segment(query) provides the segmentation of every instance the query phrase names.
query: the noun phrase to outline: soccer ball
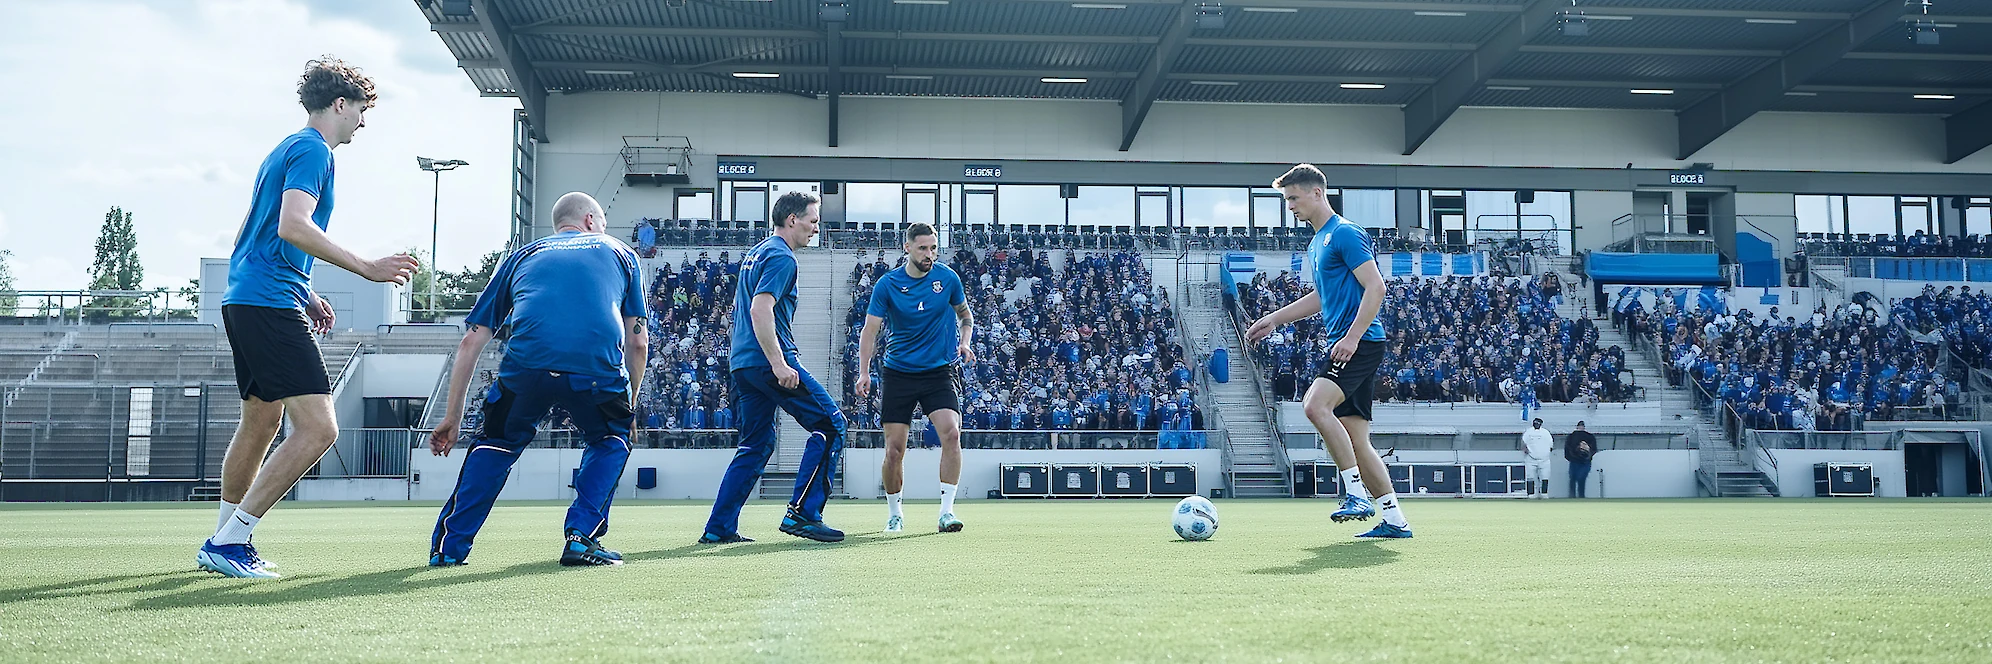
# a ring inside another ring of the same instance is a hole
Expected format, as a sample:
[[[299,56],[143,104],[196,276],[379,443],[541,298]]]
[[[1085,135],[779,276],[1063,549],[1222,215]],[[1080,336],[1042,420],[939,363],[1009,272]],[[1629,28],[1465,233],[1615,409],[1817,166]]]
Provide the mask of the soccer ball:
[[[1219,524],[1214,505],[1207,499],[1200,496],[1190,496],[1178,502],[1173,513],[1173,527],[1177,535],[1186,541],[1200,541],[1207,540],[1215,534]]]

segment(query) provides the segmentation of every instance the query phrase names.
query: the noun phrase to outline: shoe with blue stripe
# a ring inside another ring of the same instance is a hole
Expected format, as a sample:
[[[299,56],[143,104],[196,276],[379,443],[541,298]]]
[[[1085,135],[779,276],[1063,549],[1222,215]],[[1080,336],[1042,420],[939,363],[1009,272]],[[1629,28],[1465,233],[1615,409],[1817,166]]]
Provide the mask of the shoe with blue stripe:
[[[709,545],[754,542],[755,540],[738,534],[738,533],[723,535],[707,532],[702,535],[702,537],[695,543]]]
[[[821,521],[806,520],[792,508],[785,515],[780,527],[781,532],[794,536],[821,542],[832,543],[844,541],[845,536],[843,532],[829,527]]]
[[[269,579],[280,578],[280,575],[267,569],[252,547],[246,544],[217,545],[210,540],[204,543],[196,557],[197,563],[202,569],[233,578],[246,578]]]
[[[1401,527],[1393,525],[1387,522],[1377,524],[1372,530],[1356,536],[1360,538],[1377,539],[1408,539],[1413,537],[1412,530],[1407,526]]]
[[[894,515],[889,517],[888,521],[883,532],[888,533],[898,533],[903,532],[903,520],[902,516]]]
[[[1375,516],[1377,512],[1374,503],[1370,499],[1351,494],[1345,496],[1339,508],[1331,514],[1331,520],[1338,523],[1354,520],[1366,520]]]
[[[964,526],[962,522],[952,513],[944,513],[939,516],[938,527],[938,532],[945,533],[959,532],[963,530]]]
[[[434,553],[429,560],[428,565],[432,567],[446,567],[461,566],[467,564],[464,560],[446,555],[441,553]]]
[[[560,561],[562,566],[618,566],[623,564],[622,556],[617,552],[602,547],[595,539],[585,536],[577,529],[569,529],[566,534],[566,541]]]

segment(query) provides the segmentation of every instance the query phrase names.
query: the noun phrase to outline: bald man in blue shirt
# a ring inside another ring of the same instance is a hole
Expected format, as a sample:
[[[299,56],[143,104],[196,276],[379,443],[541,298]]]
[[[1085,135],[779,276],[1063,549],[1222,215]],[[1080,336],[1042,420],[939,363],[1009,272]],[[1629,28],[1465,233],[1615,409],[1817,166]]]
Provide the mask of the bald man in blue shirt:
[[[451,498],[445,503],[432,535],[430,566],[461,566],[513,466],[536,435],[536,426],[555,405],[564,409],[586,443],[574,484],[575,498],[566,515],[562,566],[622,565],[622,556],[598,543],[608,530],[608,511],[629,455],[635,403],[648,357],[646,314],[638,257],[629,246],[606,234],[605,213],[592,197],[575,191],[560,198],[552,209],[557,232],[519,248],[500,265],[467,317],[467,332],[457,351],[451,373],[446,416],[429,438],[433,455],[448,456],[456,442],[471,374],[482,350],[500,329],[510,332],[504,358],[483,403],[483,427],[472,440]]]

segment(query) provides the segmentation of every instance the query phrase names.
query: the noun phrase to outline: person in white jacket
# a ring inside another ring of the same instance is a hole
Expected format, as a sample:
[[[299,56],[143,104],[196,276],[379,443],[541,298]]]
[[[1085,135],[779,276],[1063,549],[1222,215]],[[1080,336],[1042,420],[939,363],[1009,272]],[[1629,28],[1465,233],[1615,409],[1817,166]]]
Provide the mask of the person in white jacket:
[[[1532,421],[1532,427],[1521,436],[1521,444],[1526,457],[1527,492],[1531,499],[1547,499],[1549,490],[1549,477],[1551,460],[1552,436],[1543,426],[1543,419],[1537,418]]]

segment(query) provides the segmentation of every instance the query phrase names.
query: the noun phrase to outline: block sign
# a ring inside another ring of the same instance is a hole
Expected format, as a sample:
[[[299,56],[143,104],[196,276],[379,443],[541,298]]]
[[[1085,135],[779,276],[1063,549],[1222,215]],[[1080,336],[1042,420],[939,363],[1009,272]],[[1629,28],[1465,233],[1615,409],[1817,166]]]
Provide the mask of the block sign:
[[[1706,177],[1704,173],[1692,172],[1678,172],[1669,174],[1669,182],[1673,185],[1702,185],[1706,184]]]
[[[752,176],[757,175],[757,162],[738,162],[720,161],[718,165],[718,175],[723,177],[736,176]]]
[[[1002,167],[999,165],[979,165],[972,164],[964,166],[964,178],[969,179],[1000,179],[1002,176]]]

